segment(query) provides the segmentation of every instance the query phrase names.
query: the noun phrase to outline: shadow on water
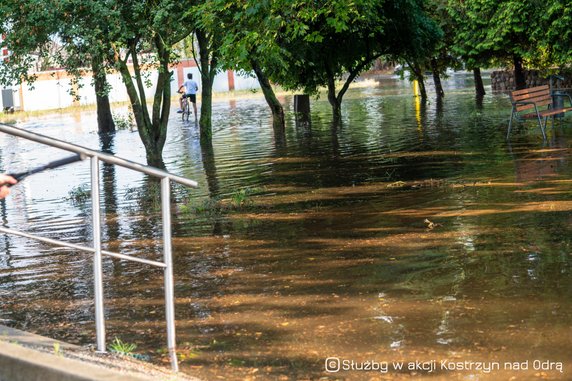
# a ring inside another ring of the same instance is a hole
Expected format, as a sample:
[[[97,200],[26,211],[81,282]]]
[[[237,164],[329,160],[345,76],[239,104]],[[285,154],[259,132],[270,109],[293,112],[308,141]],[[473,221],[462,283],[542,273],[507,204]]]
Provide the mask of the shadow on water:
[[[533,124],[519,125],[509,143],[504,138],[511,103],[504,95],[487,95],[476,100],[468,76],[455,75],[445,82],[446,98],[420,102],[412,96],[407,83],[384,77],[350,91],[344,102],[341,125],[332,125],[327,101],[312,101],[312,124],[296,125],[294,118],[288,120],[283,144],[276,141],[264,100],[256,98],[214,103],[212,145],[200,144],[197,126],[172,117],[164,158],[168,170],[200,181],[199,190],[172,188],[177,336],[182,369],[205,379],[368,379],[381,376],[396,379],[532,379],[536,377],[568,379],[572,348],[570,287],[571,281],[572,213],[569,117],[551,128],[546,144]],[[94,343],[91,257],[4,235],[0,260],[1,323],[81,344]],[[138,350],[158,362],[166,360],[161,271],[107,258],[104,262],[106,312],[108,336],[139,344]],[[81,206],[69,200],[74,188],[89,181],[89,167],[80,164],[35,176],[15,189],[0,210],[4,225],[87,243],[91,236],[89,200]],[[105,248],[151,259],[160,259],[162,242],[158,183],[137,173],[102,165],[102,202]],[[21,125],[48,134],[144,163],[145,155],[137,135],[123,130],[95,141],[93,132],[77,125],[89,125],[94,116],[78,121],[64,118],[66,128],[57,128],[43,119]],[[352,371],[326,372],[324,360],[330,356],[352,361],[384,361],[408,364],[415,361],[467,361],[502,364],[503,368],[488,373],[474,369],[390,370],[386,373]],[[0,136],[2,165],[17,167],[52,155],[50,150]],[[563,362],[565,371],[534,368],[534,360]],[[517,372],[503,367],[505,362],[528,362],[530,368]]]

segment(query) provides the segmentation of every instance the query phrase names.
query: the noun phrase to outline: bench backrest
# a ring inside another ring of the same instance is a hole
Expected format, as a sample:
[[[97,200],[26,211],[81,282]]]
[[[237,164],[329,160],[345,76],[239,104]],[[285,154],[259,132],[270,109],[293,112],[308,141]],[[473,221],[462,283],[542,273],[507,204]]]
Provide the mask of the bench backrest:
[[[511,99],[513,103],[519,101],[535,102],[537,107],[544,106],[552,104],[552,97],[550,93],[550,89],[548,85],[539,86],[526,89],[518,90],[511,92]],[[534,108],[534,105],[530,104],[525,105],[517,105],[516,110],[520,111]]]

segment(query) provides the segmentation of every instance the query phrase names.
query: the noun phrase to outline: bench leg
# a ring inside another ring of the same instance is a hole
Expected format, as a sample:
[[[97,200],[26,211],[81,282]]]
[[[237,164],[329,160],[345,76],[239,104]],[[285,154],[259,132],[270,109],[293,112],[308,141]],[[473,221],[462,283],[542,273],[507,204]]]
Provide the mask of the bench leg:
[[[541,118],[538,112],[537,113],[538,119],[538,123],[542,133],[544,141],[545,139],[546,141],[546,136],[544,127],[543,126]]]
[[[511,112],[511,116],[509,122],[509,123],[508,127],[507,132],[506,138],[508,141],[510,133],[514,116],[515,107],[513,105]]]

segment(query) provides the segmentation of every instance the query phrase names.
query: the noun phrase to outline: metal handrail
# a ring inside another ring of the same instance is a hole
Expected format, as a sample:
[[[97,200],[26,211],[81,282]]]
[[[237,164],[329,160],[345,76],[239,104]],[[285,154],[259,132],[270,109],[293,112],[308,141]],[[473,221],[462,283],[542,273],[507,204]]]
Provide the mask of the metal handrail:
[[[100,160],[107,163],[114,164],[140,172],[161,178],[168,178],[183,185],[198,188],[198,182],[172,174],[163,170],[148,166],[109,154],[93,150],[77,145],[54,138],[34,133],[5,124],[0,123],[0,132],[4,132],[16,136],[54,147],[91,157],[96,157]]]
[[[170,180],[174,181],[186,186],[197,187],[197,182],[159,169],[147,166],[121,158],[43,135],[30,132],[15,127],[0,123],[0,131],[15,136],[89,157],[91,162],[91,187],[93,238],[93,247],[84,246],[38,236],[3,227],[0,227],[0,232],[17,235],[47,243],[93,253],[94,259],[95,317],[97,345],[97,351],[106,352],[105,337],[105,326],[103,300],[103,290],[102,255],[109,256],[159,267],[164,269],[165,307],[165,317],[167,329],[167,345],[173,372],[178,372],[178,365],[176,353],[175,323],[174,314],[174,286],[172,256],[171,231]],[[163,233],[163,262],[138,258],[128,255],[102,250],[101,245],[101,229],[99,193],[99,161],[120,166],[153,176],[161,178],[161,202]]]

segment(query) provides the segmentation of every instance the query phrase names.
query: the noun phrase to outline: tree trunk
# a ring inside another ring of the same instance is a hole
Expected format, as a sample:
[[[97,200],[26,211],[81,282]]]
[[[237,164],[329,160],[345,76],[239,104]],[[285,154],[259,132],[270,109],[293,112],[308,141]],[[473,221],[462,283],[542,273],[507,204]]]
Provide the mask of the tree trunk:
[[[423,101],[427,100],[427,93],[423,75],[421,75],[418,79],[420,91],[420,95]]]
[[[215,199],[220,196],[220,189],[217,172],[214,151],[212,141],[207,142],[201,142],[200,146],[201,148],[201,156],[206,177],[208,192],[209,190],[209,196],[211,199]]]
[[[250,63],[256,75],[259,82],[266,101],[270,108],[272,113],[274,131],[276,134],[283,135],[285,134],[285,118],[284,111],[282,106],[276,97],[269,80],[264,73],[255,59],[251,59]]]
[[[433,77],[436,93],[438,98],[444,97],[445,94],[442,85],[439,72],[438,65],[436,59],[432,59],[431,62],[432,71]]]
[[[220,196],[220,188],[216,165],[214,150],[212,143],[212,141],[200,141],[201,152],[201,156],[206,179],[210,200],[217,200]],[[213,228],[212,233],[213,236],[222,236],[224,226],[222,221],[223,219],[221,213],[214,213],[214,219],[212,223]]]
[[[102,171],[103,197],[104,203],[103,207],[105,214],[105,223],[107,236],[110,242],[117,242],[121,232],[120,226],[117,219],[118,203],[115,165],[109,163],[103,162],[101,170]],[[100,139],[101,151],[107,153],[114,154],[113,149],[115,134],[99,134]],[[118,250],[117,245],[115,245],[114,251]]]
[[[202,29],[198,29],[195,31],[199,47],[201,82],[202,86],[201,91],[201,114],[199,122],[200,130],[200,138],[201,142],[208,142],[212,141],[212,88],[216,72],[217,60],[213,57],[207,34]]]
[[[328,99],[332,107],[334,124],[337,125],[341,122],[341,106],[343,97],[349,88],[350,84],[355,80],[360,73],[376,59],[380,56],[378,55],[374,56],[371,56],[356,65],[356,66],[349,70],[349,74],[339,92],[336,95],[335,77],[334,72],[330,65],[329,61],[325,61],[325,67],[328,80]]]
[[[96,99],[98,131],[98,133],[109,133],[115,131],[115,124],[112,116],[108,93],[109,90],[105,71],[103,67],[103,62],[101,58],[96,56],[92,60],[92,69]]]
[[[201,104],[200,111],[201,113],[199,121],[200,131],[200,140],[203,142],[208,142],[212,141],[212,87],[204,84],[209,82],[202,81],[201,98]]]
[[[335,85],[333,79],[332,81],[328,83],[328,99],[330,104],[332,108],[333,120],[335,124],[337,124],[342,121],[341,120],[341,104],[337,97],[335,95]]]
[[[474,79],[475,89],[477,96],[482,96],[486,94],[483,82],[480,68],[476,67],[478,68],[473,68],[473,73]]]
[[[157,84],[155,91],[153,103],[153,113],[151,117],[146,102],[144,79],[141,74],[141,67],[139,63],[135,48],[135,42],[131,49],[130,54],[133,64],[134,75],[132,75],[127,65],[125,60],[118,61],[119,70],[126,88],[130,101],[140,137],[146,149],[146,156],[148,165],[160,168],[165,168],[162,156],[162,152],[166,139],[167,127],[170,108],[170,83],[171,73],[168,68],[170,53],[167,47],[163,45],[160,37],[156,37],[154,41],[157,45],[158,51],[159,66]]]
[[[424,80],[424,76],[422,71],[420,67],[416,64],[412,63],[408,63],[408,65],[413,73],[414,79],[418,81],[420,96],[423,101],[427,101],[427,94]]]
[[[327,65],[326,64],[326,68],[328,79],[327,87],[328,89],[328,100],[332,108],[332,112],[334,125],[338,125],[341,121],[341,103],[339,99],[336,95],[335,78]]]
[[[517,90],[526,88],[526,79],[524,73],[522,58],[516,54],[514,54],[513,57],[514,67],[514,71],[515,85]]]

